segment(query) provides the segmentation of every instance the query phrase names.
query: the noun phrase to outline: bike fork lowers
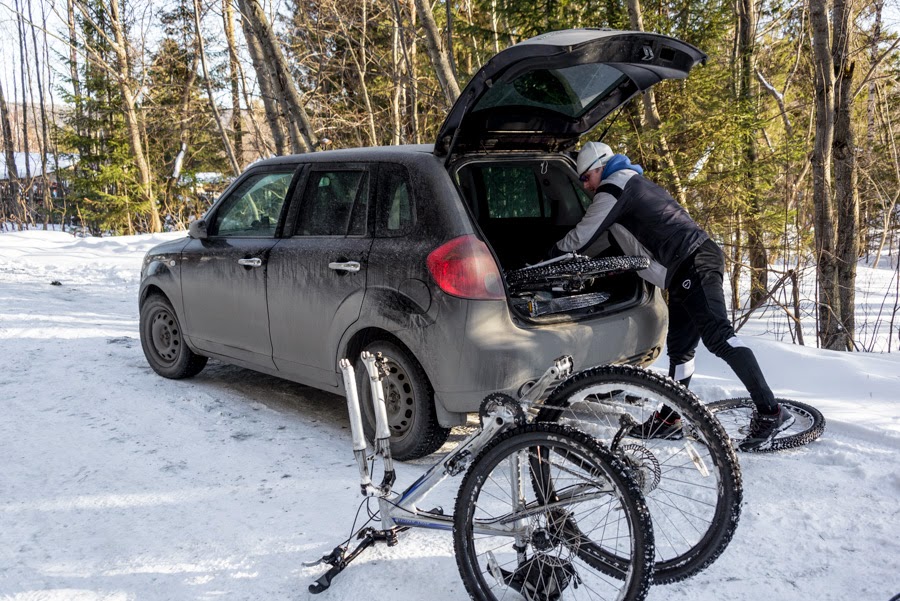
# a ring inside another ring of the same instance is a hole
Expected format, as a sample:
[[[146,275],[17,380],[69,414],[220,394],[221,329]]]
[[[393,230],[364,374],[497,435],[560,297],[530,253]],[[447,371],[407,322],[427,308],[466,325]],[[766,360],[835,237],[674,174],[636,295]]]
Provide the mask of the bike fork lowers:
[[[354,455],[359,469],[361,493],[365,497],[374,496],[383,499],[389,495],[395,480],[395,473],[390,448],[390,436],[382,382],[383,359],[364,351],[361,355],[370,382],[376,426],[375,455],[381,455],[384,463],[384,475],[380,485],[373,485],[369,469],[366,442],[362,426],[362,418],[354,368],[348,359],[341,359],[340,363],[347,400]],[[307,589],[311,594],[318,594],[329,588],[332,580],[352,561],[367,548],[379,542],[385,542],[390,546],[396,544],[397,533],[407,528],[400,527],[381,530],[366,528],[359,533],[358,538],[361,542],[349,553],[341,546],[336,547],[331,553],[314,562],[305,565],[312,566],[323,563],[332,567]]]

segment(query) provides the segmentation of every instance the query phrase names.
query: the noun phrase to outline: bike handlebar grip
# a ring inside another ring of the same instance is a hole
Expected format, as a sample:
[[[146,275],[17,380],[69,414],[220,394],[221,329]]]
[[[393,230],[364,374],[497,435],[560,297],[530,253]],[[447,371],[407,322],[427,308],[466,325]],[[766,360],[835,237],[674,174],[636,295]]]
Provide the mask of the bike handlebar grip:
[[[376,421],[376,439],[389,439],[390,436],[383,388],[376,364],[376,359],[374,355],[365,351],[360,355],[363,361],[369,374]]]
[[[340,360],[340,366],[343,376],[344,385],[346,393],[352,438],[354,451],[365,451],[366,447],[366,443],[362,423],[360,404],[356,386],[355,371],[352,365],[348,359],[345,358]]]

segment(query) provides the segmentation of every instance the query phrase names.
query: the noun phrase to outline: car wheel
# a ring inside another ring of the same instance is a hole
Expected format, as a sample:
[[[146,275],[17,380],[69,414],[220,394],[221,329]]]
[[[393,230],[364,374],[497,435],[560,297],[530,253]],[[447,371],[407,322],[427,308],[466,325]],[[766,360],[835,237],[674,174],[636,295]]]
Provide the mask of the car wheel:
[[[364,350],[374,354],[381,353],[386,360],[388,374],[382,381],[391,439],[392,456],[398,460],[416,459],[432,453],[441,447],[450,435],[450,429],[442,427],[437,420],[433,390],[423,369],[410,353],[396,344],[386,341],[376,341],[368,344]],[[362,408],[364,432],[369,440],[374,440],[375,422],[370,381],[362,360],[358,359],[355,367]]]
[[[206,365],[208,358],[196,354],[189,349],[184,340],[184,336],[177,316],[172,306],[165,297],[156,294],[148,297],[142,305],[140,312],[140,333],[141,343],[146,359],[154,371],[161,376],[172,379],[179,379],[191,377],[199,373]]]

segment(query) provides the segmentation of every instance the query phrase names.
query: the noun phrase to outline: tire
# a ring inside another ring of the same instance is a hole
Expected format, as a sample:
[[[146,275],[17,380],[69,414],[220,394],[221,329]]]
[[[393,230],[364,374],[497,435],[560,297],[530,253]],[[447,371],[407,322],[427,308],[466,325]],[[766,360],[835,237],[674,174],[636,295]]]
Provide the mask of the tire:
[[[738,461],[725,431],[699,399],[686,388],[669,379],[638,367],[623,365],[606,365],[592,368],[572,375],[554,389],[537,415],[537,421],[565,423],[581,429],[602,441],[627,465],[631,467],[643,492],[653,520],[656,539],[654,583],[663,584],[684,580],[709,566],[726,548],[733,536],[739,520],[742,495],[742,484]],[[644,439],[632,436],[628,431],[631,424],[639,424],[651,417],[660,404],[668,405],[681,415],[683,432],[688,433],[682,440]]]
[[[764,453],[800,447],[816,440],[824,433],[826,425],[825,418],[819,410],[807,404],[777,397],[776,401],[790,411],[795,416],[795,422],[791,427],[777,435],[769,447],[748,452]],[[755,405],[751,398],[732,398],[713,402],[707,406],[733,440],[737,441],[746,437],[748,427]]]
[[[511,288],[531,287],[549,284],[560,280],[580,278],[603,277],[642,270],[649,266],[649,261],[646,257],[634,256],[620,256],[597,259],[577,260],[564,261],[539,267],[518,269],[505,274],[507,281]]]
[[[563,574],[563,584],[554,591],[533,591],[528,599],[619,599],[639,601],[645,598],[651,582],[654,555],[652,522],[640,491],[629,470],[606,449],[587,434],[560,424],[534,423],[516,427],[496,437],[481,452],[466,473],[455,504],[453,536],[458,568],[469,595],[478,601],[517,598],[524,578],[532,586],[552,586],[553,576]],[[511,534],[489,533],[486,526],[507,517],[520,513],[529,533],[518,540]],[[513,508],[512,489],[520,491],[516,496],[525,503],[517,509]],[[523,476],[519,486],[514,487],[511,472]],[[539,578],[535,574],[554,569],[549,577]],[[527,485],[523,473],[527,468],[532,486]],[[617,557],[615,564],[606,563],[605,557]],[[558,500],[567,490],[571,496],[566,500]]]
[[[411,354],[402,347],[387,341],[376,341],[368,344],[364,350],[374,354],[381,353],[387,361],[389,375],[382,381],[391,436],[391,452],[394,459],[403,461],[415,459],[428,455],[440,448],[449,437],[450,429],[442,427],[437,420],[433,390],[423,369]],[[363,428],[368,440],[375,440],[375,421],[370,382],[365,366],[361,359],[357,359],[355,367],[363,419]]]
[[[172,379],[182,379],[196,376],[207,364],[208,358],[194,353],[186,344],[178,318],[170,302],[164,297],[158,294],[154,294],[146,298],[140,309],[140,336],[142,348],[146,358],[152,369],[161,376]]]

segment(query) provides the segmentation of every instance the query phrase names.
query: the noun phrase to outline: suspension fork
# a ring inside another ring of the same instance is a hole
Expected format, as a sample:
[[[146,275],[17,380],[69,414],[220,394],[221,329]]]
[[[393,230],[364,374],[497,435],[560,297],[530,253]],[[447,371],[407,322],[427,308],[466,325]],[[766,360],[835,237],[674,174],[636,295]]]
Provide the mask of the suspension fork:
[[[366,443],[362,425],[362,419],[354,369],[348,358],[341,359],[339,365],[342,372],[349,413],[354,455],[359,469],[361,492],[362,496],[374,496],[383,497],[389,495],[396,477],[390,449],[390,439],[380,366],[375,364],[381,360],[366,351],[361,356],[369,376],[376,421],[375,455],[381,455],[384,462],[384,475],[380,486],[375,486],[372,482],[366,455]]]

